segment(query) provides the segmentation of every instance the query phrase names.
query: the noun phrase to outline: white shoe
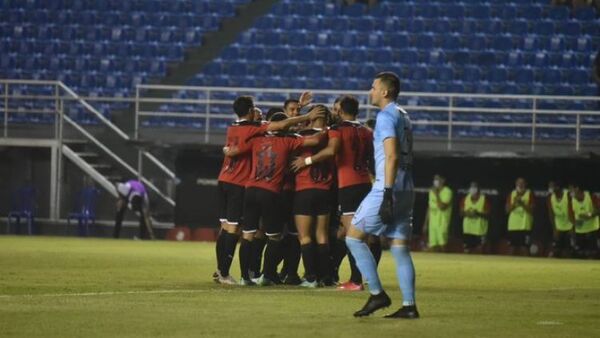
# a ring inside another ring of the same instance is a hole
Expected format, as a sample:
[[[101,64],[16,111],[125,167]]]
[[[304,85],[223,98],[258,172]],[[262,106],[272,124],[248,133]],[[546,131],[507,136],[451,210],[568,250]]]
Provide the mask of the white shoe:
[[[219,284],[232,285],[237,285],[238,283],[232,276],[222,277],[224,276],[219,276],[218,281]]]
[[[304,278],[302,282],[299,286],[307,288],[317,288],[318,284],[316,280],[312,282],[310,282],[305,279]]]
[[[240,277],[239,285],[242,286],[256,286],[256,283],[250,280],[247,280],[242,277],[241,279]]]
[[[274,282],[267,278],[263,275],[261,275],[257,280],[255,283],[260,286],[271,286],[276,284]]]

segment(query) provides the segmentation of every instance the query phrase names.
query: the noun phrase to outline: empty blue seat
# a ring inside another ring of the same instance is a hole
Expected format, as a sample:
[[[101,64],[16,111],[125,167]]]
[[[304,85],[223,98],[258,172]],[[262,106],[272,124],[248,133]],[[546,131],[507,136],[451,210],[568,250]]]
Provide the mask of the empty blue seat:
[[[461,19],[465,16],[464,12],[465,12],[464,6],[461,2],[456,4],[452,3],[453,4],[441,4],[440,7],[440,14],[444,16],[444,17]]]
[[[367,6],[363,4],[359,3],[355,3],[355,4],[348,6],[344,6],[343,9],[342,13],[349,16],[354,17],[360,17],[366,14],[367,12]]]
[[[570,13],[570,9],[566,6],[552,6],[545,11],[545,17],[558,21],[563,20],[567,20],[569,17]]]
[[[466,16],[471,18],[484,19],[488,19],[490,16],[490,7],[486,4],[472,4],[472,3],[466,6],[465,5]]]
[[[530,68],[521,68],[516,74],[515,78],[515,82],[523,84],[529,84],[533,82],[533,70]]]
[[[497,67],[491,70],[490,81],[492,82],[503,83],[507,81],[508,77],[508,73],[506,68],[504,67]]]

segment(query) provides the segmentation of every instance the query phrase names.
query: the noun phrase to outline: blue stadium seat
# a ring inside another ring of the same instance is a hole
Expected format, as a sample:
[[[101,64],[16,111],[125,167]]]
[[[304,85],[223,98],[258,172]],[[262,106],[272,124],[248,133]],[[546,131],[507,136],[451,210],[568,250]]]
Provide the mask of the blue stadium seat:
[[[465,9],[463,4],[461,3],[455,3],[457,4],[451,3],[453,4],[444,4],[440,5],[440,14],[448,18],[454,18],[461,19],[464,17],[465,13]]]
[[[570,15],[570,9],[565,6],[553,6],[551,7],[545,11],[545,17],[549,18],[556,21],[568,20],[568,19]]]
[[[359,3],[355,3],[355,4],[348,6],[344,6],[343,9],[342,13],[345,15],[352,17],[360,17],[366,14],[367,12],[367,6],[363,4]]]
[[[470,18],[483,19],[488,19],[490,16],[490,7],[486,4],[470,4],[467,6],[465,6],[466,16]]]
[[[580,21],[592,21],[597,19],[598,18],[597,14],[593,8],[589,7],[581,7],[573,11],[573,18]]]

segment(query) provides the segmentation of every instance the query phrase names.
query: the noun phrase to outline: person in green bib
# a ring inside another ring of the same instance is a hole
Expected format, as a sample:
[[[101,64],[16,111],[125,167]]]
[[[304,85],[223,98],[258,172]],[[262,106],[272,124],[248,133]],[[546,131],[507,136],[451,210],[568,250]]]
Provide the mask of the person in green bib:
[[[600,228],[600,202],[597,196],[592,195],[589,191],[582,190],[579,184],[574,184],[571,193],[571,205],[570,216],[575,226],[576,240],[575,250],[577,257],[584,258],[592,258],[598,255],[598,232]]]
[[[488,218],[490,210],[490,203],[484,194],[480,192],[479,186],[477,182],[471,182],[468,194],[463,199],[460,204],[460,211],[463,218],[463,235],[464,253],[482,253],[488,229]]]
[[[573,224],[569,216],[569,211],[571,207],[571,200],[568,191],[562,188],[558,182],[550,181],[548,185],[547,207],[549,218],[553,231],[553,248],[548,257],[570,257],[572,247],[571,244],[573,236]]]
[[[510,246],[510,255],[529,255],[530,235],[533,224],[534,196],[531,190],[527,189],[527,184],[524,178],[519,177],[515,183],[515,188],[507,198],[506,205],[506,211],[508,215],[508,234]]]
[[[452,207],[453,193],[451,189],[446,186],[446,181],[444,177],[440,175],[434,175],[433,186],[429,192],[428,207],[423,228],[423,238],[428,237],[428,246],[430,251],[442,252],[446,251],[449,229],[452,213]]]

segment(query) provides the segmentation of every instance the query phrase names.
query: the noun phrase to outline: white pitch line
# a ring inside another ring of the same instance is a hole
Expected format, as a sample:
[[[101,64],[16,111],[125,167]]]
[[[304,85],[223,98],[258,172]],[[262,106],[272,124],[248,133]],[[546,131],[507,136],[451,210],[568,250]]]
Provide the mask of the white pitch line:
[[[230,292],[240,290],[246,290],[254,292],[269,293],[301,293],[324,292],[337,292],[344,293],[332,288],[330,289],[326,288],[313,290],[311,289],[276,289],[240,288],[229,288],[227,289],[177,289],[155,290],[122,291],[108,291],[94,292],[72,293],[58,293],[36,294],[23,294],[7,295],[9,294],[0,295],[0,299],[15,298],[53,297],[85,297],[102,296],[125,295],[152,294],[166,294],[193,293],[226,292]]]

